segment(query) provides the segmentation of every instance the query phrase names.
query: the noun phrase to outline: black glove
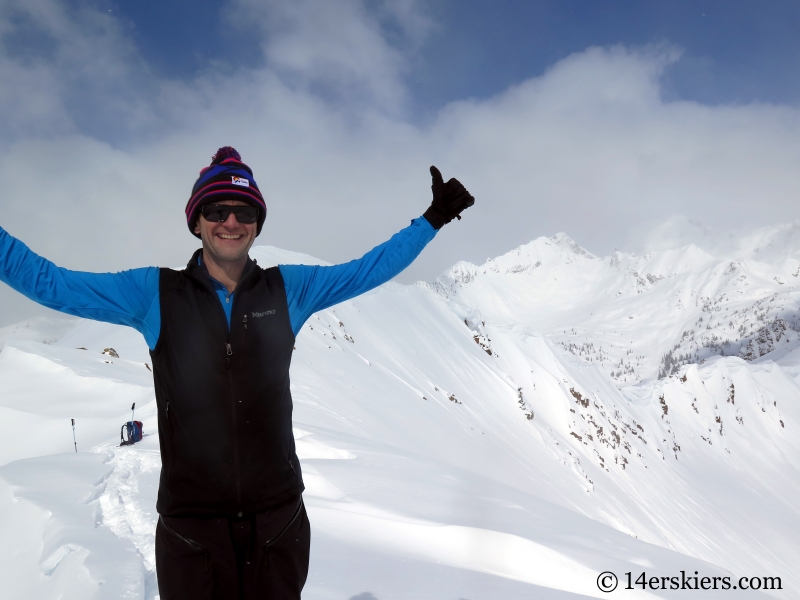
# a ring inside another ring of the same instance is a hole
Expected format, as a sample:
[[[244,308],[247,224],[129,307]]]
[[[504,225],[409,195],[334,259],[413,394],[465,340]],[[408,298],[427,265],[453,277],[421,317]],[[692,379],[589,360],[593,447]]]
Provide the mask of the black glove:
[[[455,177],[444,183],[441,173],[435,166],[431,166],[433,202],[423,215],[431,224],[437,230],[455,218],[461,219],[460,212],[473,205],[475,201],[463,185]]]

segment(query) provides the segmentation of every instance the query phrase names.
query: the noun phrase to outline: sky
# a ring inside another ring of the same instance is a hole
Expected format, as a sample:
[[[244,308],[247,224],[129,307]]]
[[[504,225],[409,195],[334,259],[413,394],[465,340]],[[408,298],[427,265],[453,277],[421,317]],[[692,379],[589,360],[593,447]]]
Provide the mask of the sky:
[[[459,260],[483,262],[540,236],[564,232],[595,254],[647,250],[653,230],[678,218],[719,231],[738,231],[800,219],[800,75],[796,68],[800,58],[800,4],[780,1],[545,1],[303,0],[152,1],[0,0],[0,226],[66,269],[113,271],[150,265],[181,266],[197,245],[186,229],[182,212],[194,179],[219,146],[234,145],[253,169],[269,208],[260,242],[339,262],[359,256],[423,213],[430,200],[430,164],[461,180],[477,199],[462,221],[447,226],[398,281],[431,280]],[[0,291],[0,326],[40,313],[4,286]]]

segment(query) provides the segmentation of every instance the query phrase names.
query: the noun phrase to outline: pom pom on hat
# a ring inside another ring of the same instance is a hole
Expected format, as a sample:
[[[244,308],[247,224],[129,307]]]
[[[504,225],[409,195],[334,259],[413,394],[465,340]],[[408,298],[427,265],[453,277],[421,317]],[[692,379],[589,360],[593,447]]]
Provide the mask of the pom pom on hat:
[[[212,158],[211,166],[218,164],[229,158],[239,162],[243,161],[242,160],[240,154],[233,147],[227,146],[219,148]]]
[[[186,207],[185,212],[189,229],[194,236],[200,237],[194,230],[199,214],[199,210],[203,205],[223,200],[241,200],[255,207],[260,211],[257,223],[257,236],[261,232],[266,216],[267,209],[262,195],[253,177],[252,170],[242,161],[240,155],[233,147],[225,146],[218,149],[212,158],[211,164],[201,170],[200,174],[193,187],[191,195]]]

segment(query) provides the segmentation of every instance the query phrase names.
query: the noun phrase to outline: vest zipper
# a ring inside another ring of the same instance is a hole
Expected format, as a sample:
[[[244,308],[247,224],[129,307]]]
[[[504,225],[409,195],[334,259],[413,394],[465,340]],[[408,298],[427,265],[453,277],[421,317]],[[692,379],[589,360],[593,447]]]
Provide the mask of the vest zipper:
[[[231,358],[233,354],[231,340],[231,329],[221,305],[219,305],[226,334],[226,356],[225,360],[228,377],[232,422],[234,434],[233,447],[234,474],[236,495],[236,513],[238,517],[242,517],[242,500],[239,449],[239,437],[237,413],[237,401],[235,397],[233,377],[231,370]],[[236,304],[239,295],[235,296],[231,312],[233,315]]]
[[[226,345],[226,368],[228,375],[229,386],[231,402],[231,410],[234,433],[233,447],[234,457],[234,471],[236,492],[237,512],[238,517],[242,517],[241,504],[242,506],[239,455],[239,444],[236,401],[234,394],[233,378],[230,367],[230,358],[233,352],[229,341]]]
[[[247,319],[246,312],[243,317],[243,323],[244,329],[247,329]]]
[[[231,370],[231,358],[233,354],[231,342],[231,327],[221,303],[217,302],[226,340],[225,345],[226,355],[225,362],[228,375],[232,422],[234,434],[233,444],[234,474],[236,493],[236,510],[238,518],[242,516],[242,500],[239,449],[239,437],[237,412],[233,378]],[[235,294],[231,308],[231,315],[235,314],[238,299],[242,294]],[[219,298],[210,283],[206,282],[206,288],[215,298]],[[244,278],[237,285],[238,290],[242,291]],[[225,300],[230,303],[230,294]]]

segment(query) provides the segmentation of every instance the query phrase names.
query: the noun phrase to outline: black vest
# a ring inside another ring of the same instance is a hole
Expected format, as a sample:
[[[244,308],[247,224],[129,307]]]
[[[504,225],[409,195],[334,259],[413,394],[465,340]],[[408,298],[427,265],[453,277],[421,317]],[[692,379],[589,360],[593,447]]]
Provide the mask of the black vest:
[[[294,342],[283,279],[278,268],[262,269],[250,260],[234,295],[230,329],[218,296],[204,270],[197,265],[198,250],[184,271],[160,269],[160,296],[161,328],[157,347],[151,352],[157,404],[162,467],[157,508],[162,516],[238,516],[260,512],[304,490],[293,438],[289,369]]]

